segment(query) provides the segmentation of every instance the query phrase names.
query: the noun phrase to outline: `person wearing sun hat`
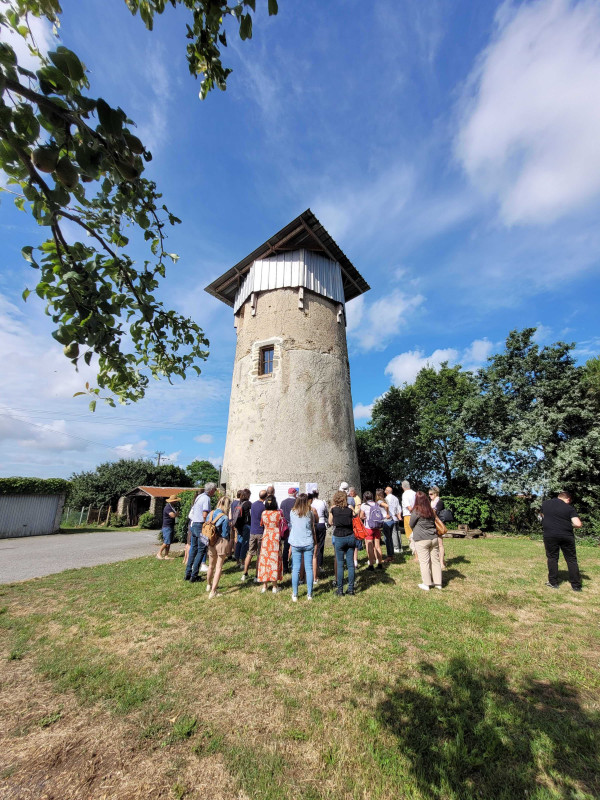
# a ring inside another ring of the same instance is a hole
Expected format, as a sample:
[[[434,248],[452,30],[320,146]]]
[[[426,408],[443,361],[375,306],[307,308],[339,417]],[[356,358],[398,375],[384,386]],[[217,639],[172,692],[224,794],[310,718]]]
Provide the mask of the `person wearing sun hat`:
[[[173,559],[169,555],[170,546],[173,540],[176,516],[178,516],[178,510],[173,506],[180,501],[177,495],[173,495],[168,497],[163,510],[162,533],[163,542],[157,554],[157,559]]]

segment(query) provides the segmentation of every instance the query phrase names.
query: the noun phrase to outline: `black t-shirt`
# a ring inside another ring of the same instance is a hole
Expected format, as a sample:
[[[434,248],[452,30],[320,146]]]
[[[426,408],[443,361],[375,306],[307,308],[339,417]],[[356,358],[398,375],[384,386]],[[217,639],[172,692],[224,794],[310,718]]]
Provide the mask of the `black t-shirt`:
[[[545,537],[573,535],[573,527],[571,519],[578,516],[577,512],[573,506],[557,498],[547,500],[542,503],[543,524],[543,533]]]
[[[331,511],[335,528],[335,536],[346,536],[351,534],[353,530],[352,524],[353,516],[352,508],[346,507],[332,506]]]
[[[240,515],[236,523],[236,528],[241,531],[244,525],[250,525],[250,518],[252,503],[248,500],[247,500],[243,502],[242,501],[241,506]]]
[[[163,527],[169,528],[173,530],[175,526],[175,518],[168,515],[171,513],[175,513],[176,509],[168,502],[163,509]]]

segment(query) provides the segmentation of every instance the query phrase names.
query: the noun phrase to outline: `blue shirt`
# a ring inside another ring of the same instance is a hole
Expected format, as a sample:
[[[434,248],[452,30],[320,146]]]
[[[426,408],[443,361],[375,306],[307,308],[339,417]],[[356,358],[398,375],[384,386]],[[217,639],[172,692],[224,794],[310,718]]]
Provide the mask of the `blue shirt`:
[[[261,535],[265,532],[261,522],[262,513],[265,511],[265,505],[263,501],[259,500],[252,503],[251,510],[250,535]]]
[[[220,509],[216,509],[207,515],[207,521],[214,521],[215,525],[219,532],[221,537],[225,539],[229,539],[229,521],[227,515]]]
[[[314,546],[314,542],[312,530],[312,525],[314,520],[314,516],[310,508],[308,514],[304,517],[299,517],[295,511],[291,511],[290,516],[291,530],[289,536],[289,545],[297,547]]]

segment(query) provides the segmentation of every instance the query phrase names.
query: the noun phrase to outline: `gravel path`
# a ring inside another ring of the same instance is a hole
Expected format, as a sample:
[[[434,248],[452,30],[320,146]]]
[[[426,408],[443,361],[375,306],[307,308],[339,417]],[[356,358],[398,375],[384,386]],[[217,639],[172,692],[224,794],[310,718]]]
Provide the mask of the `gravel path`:
[[[60,572],[68,569],[92,566],[126,560],[146,555],[154,555],[158,550],[157,531],[136,531],[134,532],[102,532],[23,537],[19,538],[0,539],[0,584],[16,582]]]

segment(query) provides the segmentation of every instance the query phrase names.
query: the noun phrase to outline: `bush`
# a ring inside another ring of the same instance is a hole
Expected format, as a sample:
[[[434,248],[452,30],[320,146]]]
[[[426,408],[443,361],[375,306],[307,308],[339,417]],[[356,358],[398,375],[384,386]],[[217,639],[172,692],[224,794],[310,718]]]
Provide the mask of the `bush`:
[[[443,496],[445,506],[452,510],[455,520],[449,527],[460,524],[465,524],[472,528],[479,528],[483,530],[492,530],[504,533],[524,534],[541,533],[541,526],[531,499],[521,497],[486,495],[474,495],[472,496]]]
[[[161,524],[159,520],[150,512],[146,512],[139,516],[138,525],[140,528],[154,530],[160,528]]]
[[[120,528],[128,526],[128,519],[126,515],[123,515],[112,512],[110,516],[109,525],[112,527]]]
[[[27,494],[47,495],[66,494],[70,485],[68,480],[54,478],[48,479],[17,477],[9,477],[7,478],[0,478],[0,494],[16,494],[20,495]]]

